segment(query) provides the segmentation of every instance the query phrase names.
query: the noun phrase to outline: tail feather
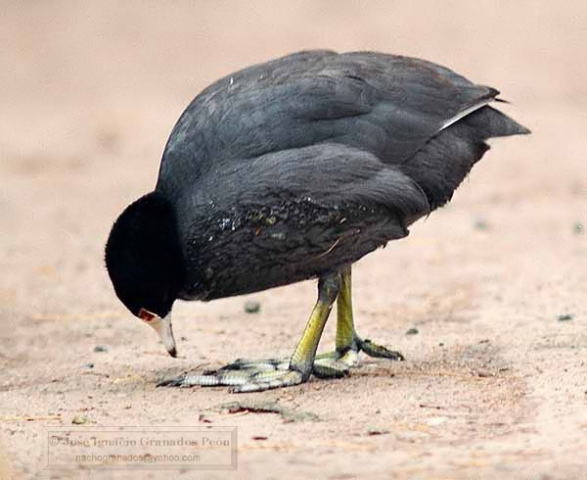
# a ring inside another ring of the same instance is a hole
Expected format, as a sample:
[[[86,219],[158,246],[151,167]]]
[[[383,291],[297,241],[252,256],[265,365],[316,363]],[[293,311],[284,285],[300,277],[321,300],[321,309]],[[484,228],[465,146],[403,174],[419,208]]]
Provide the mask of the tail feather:
[[[511,118],[499,111],[491,107],[487,106],[472,113],[463,119],[462,123],[468,126],[477,137],[484,140],[494,137],[499,137],[531,133],[530,130],[515,121]]]
[[[401,166],[402,171],[416,182],[425,193],[432,209],[438,208],[450,200],[455,190],[466,176],[476,162],[480,160],[486,151],[490,148],[485,142],[488,138],[530,133],[530,131],[504,114],[490,107],[486,106],[471,113],[439,133],[428,141],[417,153]]]

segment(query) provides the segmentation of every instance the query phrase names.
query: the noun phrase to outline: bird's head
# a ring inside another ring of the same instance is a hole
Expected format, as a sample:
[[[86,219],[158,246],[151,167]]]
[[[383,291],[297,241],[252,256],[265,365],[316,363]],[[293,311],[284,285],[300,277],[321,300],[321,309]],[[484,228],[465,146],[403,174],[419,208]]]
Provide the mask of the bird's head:
[[[174,357],[177,353],[171,322],[171,309],[183,282],[183,259],[177,231],[174,211],[168,201],[155,191],[142,197],[127,207],[113,225],[106,247],[105,258],[107,269],[117,295],[124,305],[136,316],[156,330],[169,354]]]

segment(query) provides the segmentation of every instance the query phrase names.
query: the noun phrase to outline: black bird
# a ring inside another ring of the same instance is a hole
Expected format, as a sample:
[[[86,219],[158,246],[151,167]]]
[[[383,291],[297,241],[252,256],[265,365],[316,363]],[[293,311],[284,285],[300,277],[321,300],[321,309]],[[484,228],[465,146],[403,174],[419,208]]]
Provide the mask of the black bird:
[[[127,207],[115,223],[106,246],[106,265],[117,295],[132,313],[156,329],[171,356],[177,355],[169,316],[175,299],[205,301],[254,292],[318,277],[318,299],[299,343],[289,360],[237,361],[217,371],[201,375],[187,375],[163,383],[170,385],[233,385],[236,392],[257,391],[305,382],[313,372],[320,377],[340,377],[356,364],[359,351],[378,357],[403,360],[402,355],[358,336],[354,329],[351,299],[351,264],[391,240],[407,236],[409,225],[447,202],[469,171],[489,148],[485,141],[492,137],[530,133],[527,129],[488,105],[497,100],[498,90],[475,84],[445,67],[419,59],[372,52],[305,51],[253,66],[222,78],[201,92],[180,116],[164,149],[156,188]],[[334,301],[338,300],[336,351],[316,356],[317,345]]]

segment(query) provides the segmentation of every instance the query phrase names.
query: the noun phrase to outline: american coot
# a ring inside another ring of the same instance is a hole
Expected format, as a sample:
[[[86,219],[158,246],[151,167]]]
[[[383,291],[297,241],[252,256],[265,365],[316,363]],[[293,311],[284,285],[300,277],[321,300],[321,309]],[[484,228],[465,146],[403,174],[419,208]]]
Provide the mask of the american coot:
[[[255,292],[315,277],[319,278],[317,301],[299,343],[289,360],[237,361],[217,371],[199,375],[186,375],[162,383],[168,385],[230,385],[240,393],[298,384],[307,380],[312,372],[318,377],[340,377],[356,364],[359,350],[371,356],[402,360],[401,354],[361,338],[354,329],[351,299],[351,264],[370,252],[408,234],[408,225],[450,200],[455,189],[488,148],[487,138],[529,133],[527,129],[488,105],[499,95],[495,89],[475,84],[446,68],[420,59],[372,52],[337,53],[330,51],[305,51],[241,70],[210,85],[191,102],[176,124],[164,150],[156,188],[127,207],[114,224],[106,248],[106,265],[117,295],[129,310],[157,331],[170,355],[177,355],[169,314],[175,299],[204,301]],[[315,356],[319,340],[335,299],[339,302],[335,351]]]

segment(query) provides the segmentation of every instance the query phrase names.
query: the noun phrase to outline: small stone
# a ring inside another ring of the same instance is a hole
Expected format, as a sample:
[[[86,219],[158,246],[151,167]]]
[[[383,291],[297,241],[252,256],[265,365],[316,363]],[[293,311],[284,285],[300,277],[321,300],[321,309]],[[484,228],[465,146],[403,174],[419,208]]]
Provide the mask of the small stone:
[[[476,220],[474,224],[474,228],[477,230],[484,231],[489,230],[489,225],[485,220],[481,219],[477,220]]]
[[[419,332],[420,331],[416,328],[410,328],[410,329],[406,331],[406,335],[417,335]]]
[[[267,436],[263,436],[259,435],[257,436],[253,436],[252,439],[255,440],[260,441],[269,439],[268,438]]]
[[[89,362],[87,363],[86,363],[81,367],[85,368],[90,369],[94,368],[94,363]]]
[[[96,345],[94,348],[94,352],[107,352],[108,350],[108,348],[106,346],[102,345]]]
[[[206,423],[212,423],[212,420],[205,415],[203,414],[199,414],[198,419],[199,422]]]
[[[251,314],[257,313],[261,310],[261,306],[260,302],[256,301],[246,301],[244,305],[244,309],[246,313]]]
[[[389,432],[389,430],[383,428],[373,427],[369,427],[367,431],[367,435],[372,436],[388,434]]]
[[[576,222],[574,225],[573,230],[574,234],[579,235],[584,233],[584,225],[580,222]]]
[[[72,419],[71,423],[76,425],[80,425],[88,423],[88,418],[84,416],[76,416]]]
[[[574,319],[574,315],[572,314],[560,314],[559,316],[558,314],[557,320],[560,322],[570,321]]]

